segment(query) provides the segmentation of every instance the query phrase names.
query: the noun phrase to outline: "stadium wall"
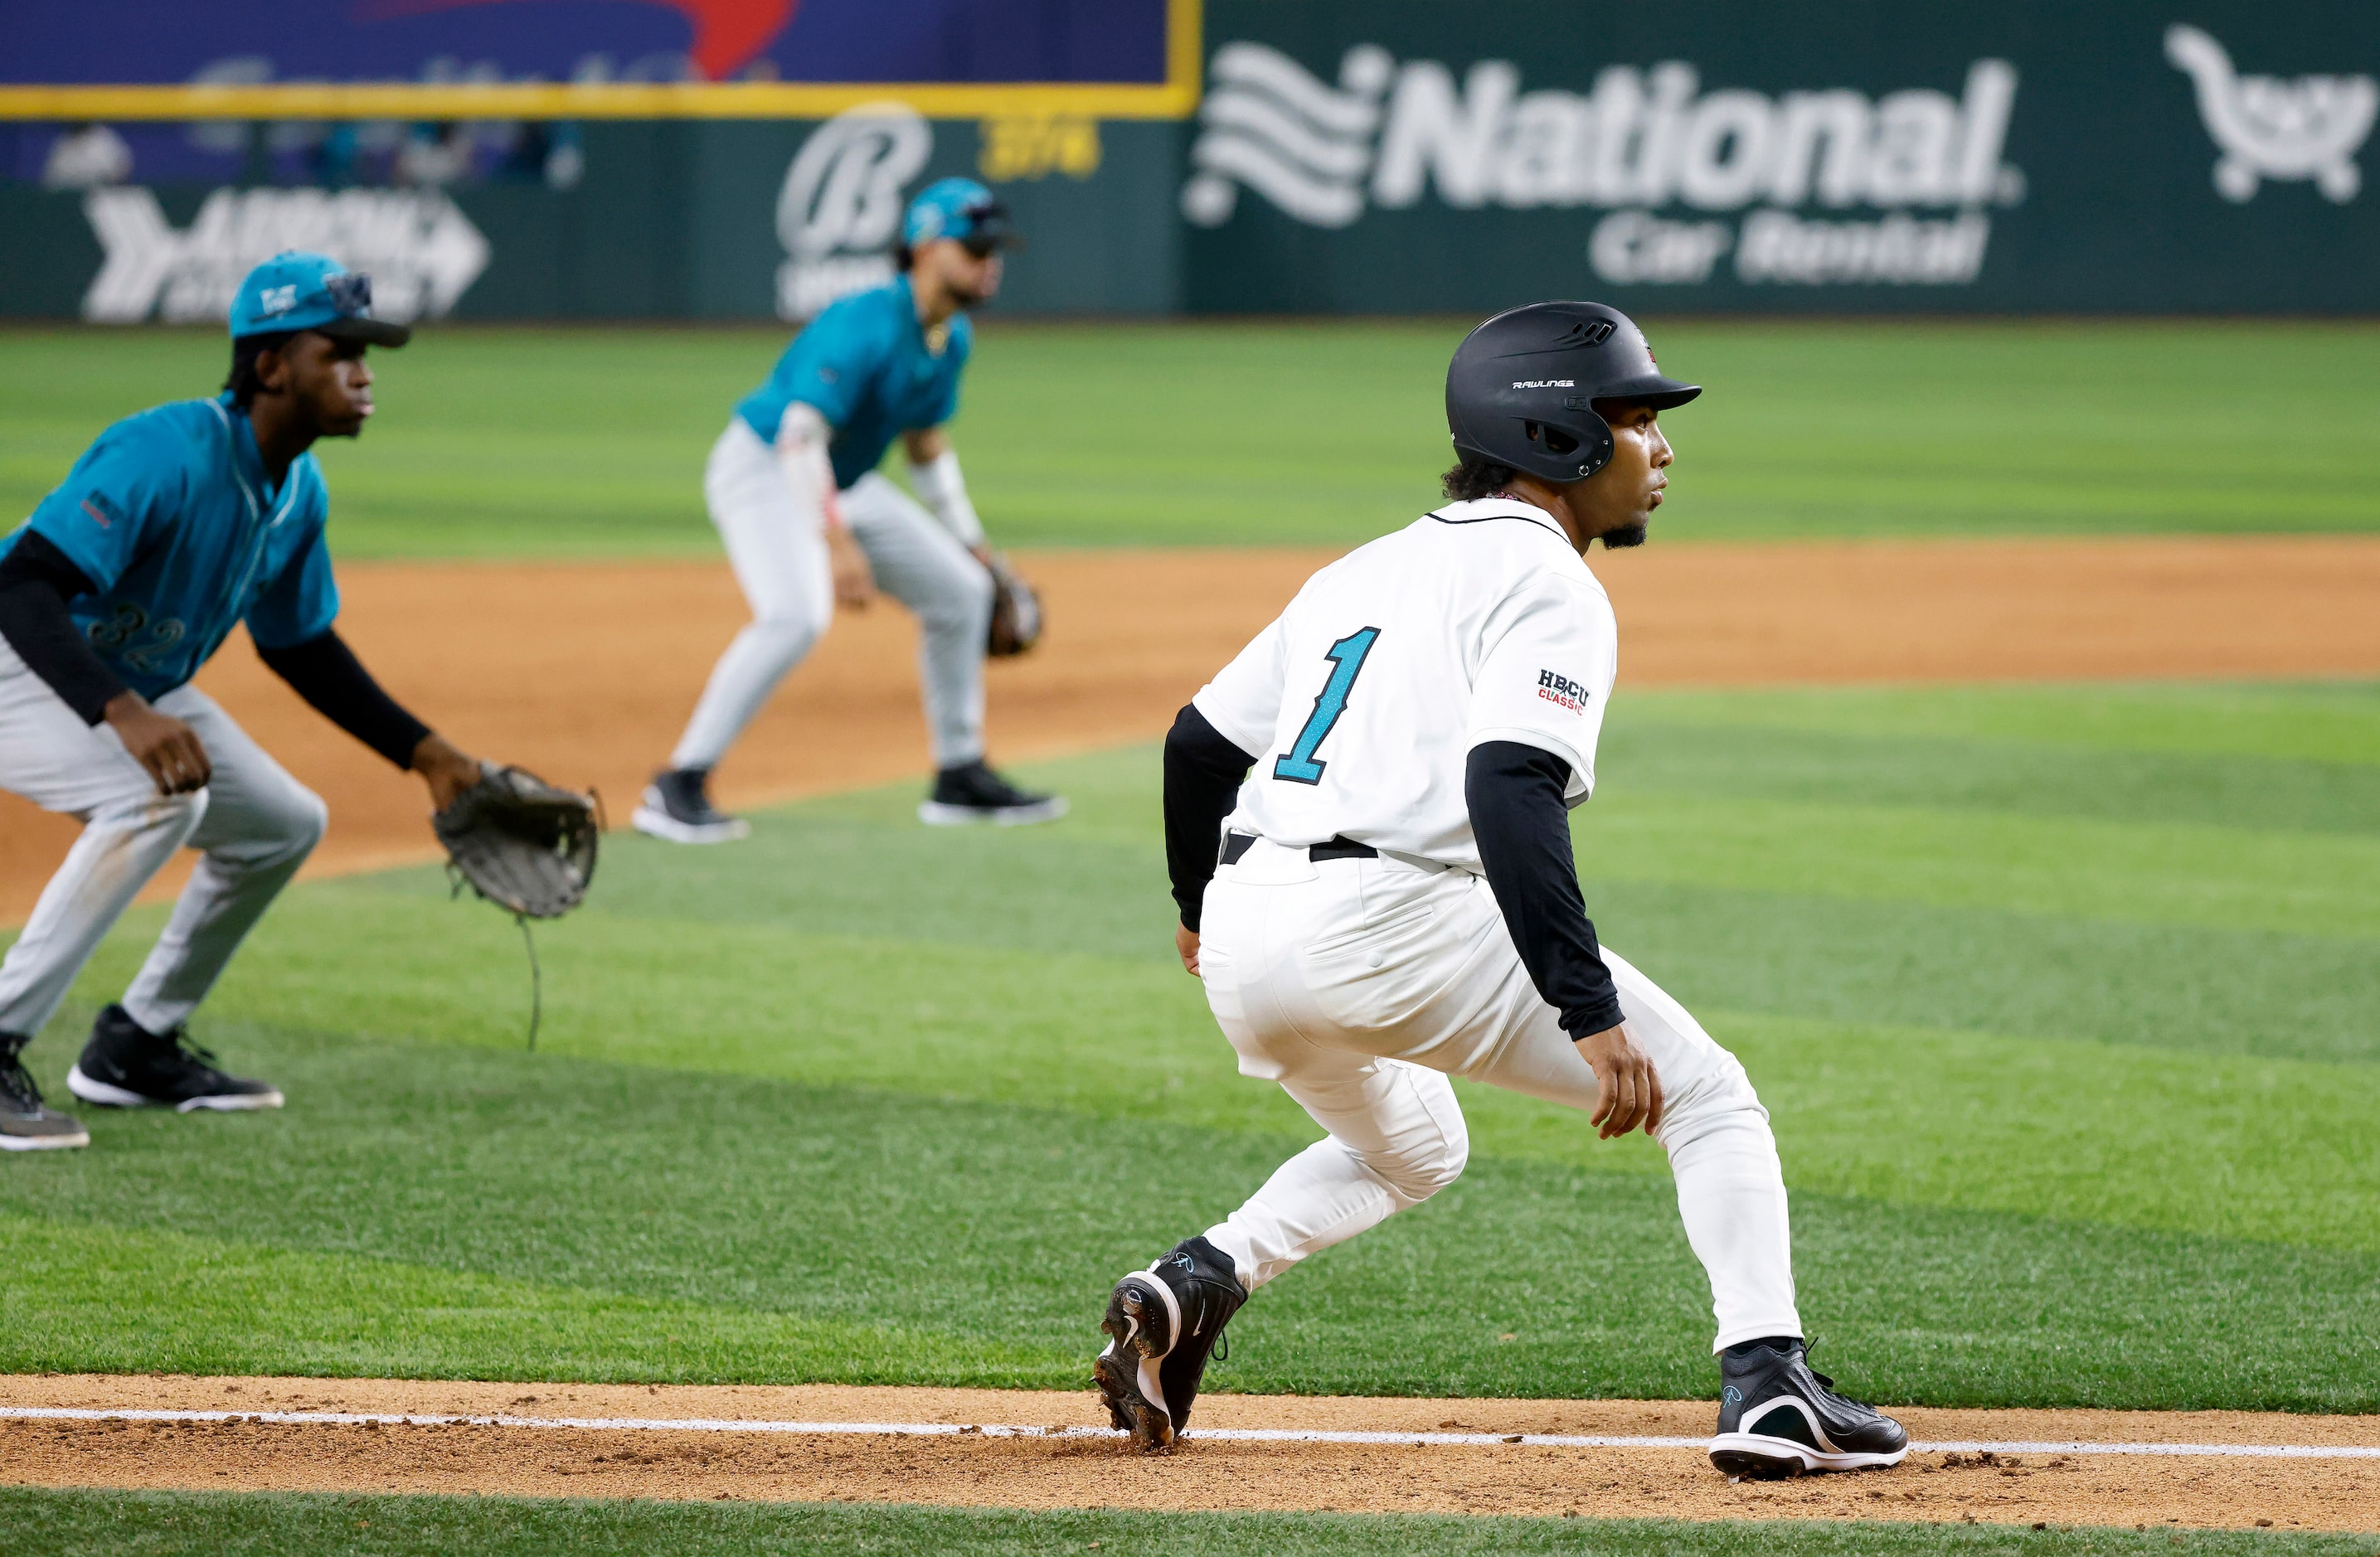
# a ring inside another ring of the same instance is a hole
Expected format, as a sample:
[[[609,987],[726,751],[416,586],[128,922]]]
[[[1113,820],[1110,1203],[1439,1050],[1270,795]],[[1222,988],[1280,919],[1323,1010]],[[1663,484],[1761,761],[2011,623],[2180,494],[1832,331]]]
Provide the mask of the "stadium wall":
[[[388,308],[478,319],[800,319],[836,293],[884,275],[900,200],[935,176],[984,176],[1011,202],[1034,246],[1012,266],[1003,308],[1043,314],[1481,311],[1537,296],[1590,293],[1640,310],[1714,312],[2380,312],[2380,198],[2362,176],[2380,92],[2380,9],[2356,0],[2069,6],[2025,0],[1972,12],[1847,2],[1782,12],[1744,0],[1674,0],[1653,25],[1605,36],[1568,0],[1465,7],[1422,0],[1174,0],[1135,24],[1171,38],[1168,75],[1129,84],[691,84],[664,98],[496,85],[531,105],[583,103],[584,119],[464,119],[473,85],[342,87],[377,111],[418,90],[419,120],[323,120],[323,87],[195,93],[178,87],[0,87],[1,317],[212,319],[246,264],[282,246],[326,247],[373,272]],[[67,101],[147,114],[93,130],[28,116]],[[73,151],[101,176],[59,176]],[[730,116],[766,101],[774,117]],[[516,31],[541,10],[506,12]]]

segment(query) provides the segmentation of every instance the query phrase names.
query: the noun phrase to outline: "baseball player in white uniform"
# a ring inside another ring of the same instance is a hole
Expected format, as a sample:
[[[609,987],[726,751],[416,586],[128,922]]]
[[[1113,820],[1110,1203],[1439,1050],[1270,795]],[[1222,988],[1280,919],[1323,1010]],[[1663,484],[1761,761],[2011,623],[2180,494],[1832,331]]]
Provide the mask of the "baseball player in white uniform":
[[[1740,1064],[1651,980],[1598,943],[1580,894],[1566,814],[1592,793],[1597,737],[1617,670],[1616,618],[1584,553],[1643,541],[1672,457],[1658,416],[1701,392],[1660,373],[1637,326],[1602,305],[1538,304],[1494,317],[1466,337],[1449,368],[1446,408],[1460,464],[1444,478],[1449,503],[1316,573],[1278,618],[1183,709],[1166,744],[1165,819],[1184,966],[1198,976],[1245,1075],[1275,1079],[1327,1132],[1223,1220],[1113,1287],[1095,1379],[1116,1423],[1148,1449],[1169,1448],[1184,1423],[1215,1341],[1246,1298],[1306,1258],[1427,1199],[1463,1172],[1468,1138],[1450,1077],[1458,1075],[1580,1109],[1607,1139],[1641,1127],[1668,1151],[1686,1233],[1711,1285],[1723,1389],[1712,1461],[1729,1475],[1767,1476],[1895,1465],[1908,1450],[1898,1423],[1834,1392],[1806,1363],[1791,1269],[1787,1197],[1767,1116]]]

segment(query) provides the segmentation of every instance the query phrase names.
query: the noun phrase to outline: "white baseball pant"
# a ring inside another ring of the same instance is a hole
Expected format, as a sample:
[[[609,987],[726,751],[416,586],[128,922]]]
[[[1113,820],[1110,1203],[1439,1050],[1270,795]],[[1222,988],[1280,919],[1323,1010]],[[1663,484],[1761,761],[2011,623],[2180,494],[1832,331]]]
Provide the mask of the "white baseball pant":
[[[184,1022],[207,995],[245,935],[319,841],[328,819],[323,801],[290,776],[205,694],[188,684],[155,699],[155,707],[191,725],[211,758],[212,779],[200,792],[164,797],[107,725],[88,726],[0,640],[0,786],[50,811],[81,817],[85,828],[42,894],[23,932],[0,962],[0,1031],[34,1034],[51,1019],[92,951],[149,879],[185,844],[204,851],[165,928],[120,1003],[142,1028],[163,1034]]]
[[[1586,1111],[1594,1108],[1598,1082],[1527,975],[1484,877],[1392,859],[1311,862],[1305,852],[1257,840],[1238,862],[1220,868],[1204,899],[1199,958],[1210,1006],[1247,1076],[1275,1079],[1329,1134],[1281,1166],[1249,1201],[1205,1237],[1231,1256],[1251,1292],[1313,1253],[1352,1237],[1455,1180],[1468,1159],[1468,1135],[1449,1076],[1461,1076]],[[1667,1105],[1658,1136],[1670,1161],[1686,1234],[1710,1281],[1718,1329],[1714,1350],[1757,1337],[1803,1334],[1791,1272],[1787,1196],[1768,1119],[1742,1067],[1676,1001],[1606,947],[1630,1036],[1654,1061]]]
[[[717,663],[671,761],[675,768],[714,766],[774,690],[827,630],[833,611],[832,575],[820,520],[796,503],[774,452],[738,416],[715,442],[704,477],[708,507],[753,615]],[[947,529],[880,473],[870,472],[838,497],[843,517],[870,562],[879,587],[915,612],[920,622],[919,670],[933,762],[942,768],[983,755],[983,662],[993,600],[990,574]]]

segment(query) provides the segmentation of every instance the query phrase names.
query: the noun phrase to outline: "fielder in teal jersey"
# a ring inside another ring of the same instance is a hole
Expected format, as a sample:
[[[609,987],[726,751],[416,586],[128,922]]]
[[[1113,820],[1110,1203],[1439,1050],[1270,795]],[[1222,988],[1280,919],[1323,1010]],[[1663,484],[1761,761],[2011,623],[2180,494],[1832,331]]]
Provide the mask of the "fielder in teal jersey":
[[[781,682],[824,633],[837,602],[863,609],[880,587],[917,612],[923,634],[918,662],[936,779],[918,814],[929,825],[1037,823],[1063,814],[1063,799],[1017,790],[985,762],[983,670],[995,610],[994,562],[945,431],[973,344],[966,309],[991,297],[1001,281],[1001,249],[1014,241],[1004,210],[983,185],[954,177],[929,186],[907,210],[899,274],[884,285],[838,299],[788,345],[767,380],[737,404],[706,466],[705,497],[753,616],[717,663],[668,766],[655,777],[632,819],[641,831],[686,844],[743,838],[747,824],[714,809],[709,775]],[[916,501],[877,470],[894,441],[903,443]]]
[[[355,437],[373,410],[367,348],[405,344],[407,329],[370,316],[369,281],[319,254],[284,253],[254,269],[232,304],[233,371],[222,395],[158,406],[109,427],[24,525],[0,543],[0,786],[85,826],[0,968],[0,1150],[84,1146],[89,1134],[76,1119],[47,1106],[19,1055],[56,1010],[91,953],[144,885],[185,844],[202,855],[161,937],[120,1001],[103,1009],[67,1082],[78,1098],[103,1106],[164,1105],[183,1112],[279,1107],[283,1095],[268,1083],[225,1074],[185,1027],[249,930],[321,838],[327,811],[189,680],[243,622],[262,658],[316,708],[398,766],[421,774],[438,808],[478,779],[480,766],[394,702],[361,667],[334,629],[339,601],[324,535],[328,495],[310,445],[320,437]]]

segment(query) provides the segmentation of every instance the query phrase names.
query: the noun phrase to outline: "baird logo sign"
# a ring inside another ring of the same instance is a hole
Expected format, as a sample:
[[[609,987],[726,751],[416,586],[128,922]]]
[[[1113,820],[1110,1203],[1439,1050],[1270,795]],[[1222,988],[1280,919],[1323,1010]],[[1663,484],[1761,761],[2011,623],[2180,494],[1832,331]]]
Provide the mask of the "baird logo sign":
[[[905,208],[903,187],[920,173],[932,152],[932,129],[921,115],[905,104],[891,102],[854,107],[818,127],[803,143],[788,167],[777,205],[776,228],[787,258],[779,268],[776,298],[779,317],[790,321],[808,320],[842,295],[887,283],[895,272],[888,251],[899,234]]]
[[[1705,91],[1696,67],[1682,62],[1606,67],[1589,91],[1523,91],[1519,67],[1500,59],[1474,63],[1461,81],[1439,61],[1397,61],[1373,43],[1347,50],[1333,85],[1264,43],[1232,42],[1216,51],[1181,209],[1191,223],[1215,227],[1232,219],[1244,187],[1305,224],[1343,228],[1371,210],[1414,208],[1427,189],[1453,209],[1605,208],[1586,247],[1589,263],[1606,282],[1699,284],[1730,250],[1739,280],[1756,283],[1964,284],[1979,274],[1991,225],[1985,209],[2022,200],[2024,175],[2000,160],[2019,78],[2006,60],[1974,60],[1958,95],[1919,87],[1874,98],[1848,88],[1767,94],[1733,88]],[[1751,212],[1741,223],[1656,214],[1678,206],[1692,213]],[[1831,214],[1856,209],[1879,214],[1849,221]]]

